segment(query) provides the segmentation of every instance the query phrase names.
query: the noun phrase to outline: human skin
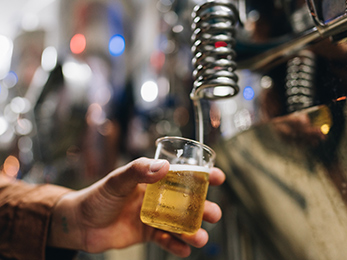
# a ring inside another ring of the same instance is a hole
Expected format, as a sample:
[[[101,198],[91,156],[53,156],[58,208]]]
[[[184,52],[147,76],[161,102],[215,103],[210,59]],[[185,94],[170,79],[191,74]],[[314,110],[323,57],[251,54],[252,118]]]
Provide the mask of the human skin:
[[[63,196],[57,203],[54,209],[49,230],[47,245],[53,247],[81,250],[92,253],[102,252],[109,249],[121,249],[139,243],[152,241],[171,253],[180,257],[186,257],[190,255],[192,246],[199,248],[203,247],[208,241],[207,231],[201,228],[193,235],[171,233],[150,227],[142,223],[140,219],[140,212],[146,184],[156,182],[165,176],[169,169],[168,161],[143,158],[139,158],[111,172],[105,177],[87,188],[77,191],[72,191]],[[220,207],[211,201],[205,201],[203,220],[212,223],[218,222],[222,215]],[[224,173],[219,168],[212,168],[209,180],[211,185],[221,185],[225,179]]]

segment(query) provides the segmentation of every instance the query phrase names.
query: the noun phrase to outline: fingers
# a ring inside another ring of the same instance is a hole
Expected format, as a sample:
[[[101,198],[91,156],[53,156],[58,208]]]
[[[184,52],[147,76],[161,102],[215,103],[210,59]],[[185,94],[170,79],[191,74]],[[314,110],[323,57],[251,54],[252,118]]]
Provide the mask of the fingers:
[[[189,256],[191,252],[190,245],[197,248],[201,248],[207,244],[208,240],[208,234],[205,230],[200,228],[196,233],[191,235],[185,234],[177,234],[169,233],[159,230],[157,230],[153,238],[153,241],[158,244],[162,248],[170,252],[175,255],[183,258]]]
[[[108,176],[109,178],[106,183],[106,187],[109,193],[119,196],[126,196],[135,188],[138,183],[153,183],[159,180],[165,176],[169,169],[169,163],[165,160],[158,160],[146,158],[139,158],[122,167],[117,169]],[[218,168],[212,168],[209,179],[211,186],[219,185],[223,183],[225,179],[224,173]]]
[[[154,237],[154,242],[158,243],[162,248],[171,252],[172,253],[181,257],[185,257],[190,254],[190,250],[188,250],[189,245],[193,246],[197,248],[200,248],[206,245],[208,241],[208,234],[206,230],[200,228],[196,233],[191,235],[185,234],[181,234],[167,233],[159,229]],[[215,223],[219,221],[222,215],[221,209],[218,205],[214,203],[209,201],[205,201],[205,206],[203,219],[208,222]]]
[[[219,221],[220,220],[222,216],[222,212],[220,208],[216,203],[206,200],[205,203],[204,209],[203,220],[211,223],[215,223]]]
[[[165,160],[153,159],[145,158],[143,157],[138,159],[131,162],[125,166],[126,170],[122,173],[122,177],[129,178],[124,180],[126,181],[129,180],[138,183],[153,183],[159,180],[165,176],[169,169],[169,162]]]
[[[196,233],[192,234],[193,235],[183,234],[179,235],[179,238],[186,243],[197,248],[201,248],[207,244],[209,237],[207,231],[204,229],[200,228]]]
[[[154,235],[153,240],[156,244],[157,244],[163,249],[179,257],[187,257],[191,254],[191,249],[189,245],[173,235],[173,234],[169,233],[159,230],[158,229]]]
[[[213,167],[210,172],[209,180],[210,184],[210,185],[215,186],[220,185],[224,182],[226,177],[225,176],[224,172],[220,169],[215,167]]]
[[[169,163],[165,160],[157,160],[145,158],[139,158],[120,168],[116,170],[109,174],[108,179],[105,184],[105,187],[110,194],[118,196],[126,196],[132,192],[136,186],[140,183],[153,183],[159,180],[164,177],[167,173],[169,169]]]

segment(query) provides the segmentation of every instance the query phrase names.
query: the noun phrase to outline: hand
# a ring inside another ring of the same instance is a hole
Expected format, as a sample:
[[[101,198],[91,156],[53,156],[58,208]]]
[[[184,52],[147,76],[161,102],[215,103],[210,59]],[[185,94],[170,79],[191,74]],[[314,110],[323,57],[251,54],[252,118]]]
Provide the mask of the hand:
[[[197,247],[202,247],[208,242],[208,233],[201,227],[195,235],[177,234],[170,233],[153,228],[142,223],[140,219],[140,211],[146,184],[156,182],[165,176],[169,169],[169,163],[164,160],[157,160],[145,158],[141,158],[115,170],[99,181],[87,188],[69,193],[62,197],[54,208],[47,245],[57,247],[81,250],[92,253],[101,252],[110,249],[121,249],[142,242],[153,241],[166,250],[180,257],[186,257],[191,253],[190,245]],[[221,211],[218,205],[206,200],[203,219],[211,223],[217,222],[221,217]],[[225,179],[224,173],[219,168],[212,168],[210,175],[210,185],[221,185]]]

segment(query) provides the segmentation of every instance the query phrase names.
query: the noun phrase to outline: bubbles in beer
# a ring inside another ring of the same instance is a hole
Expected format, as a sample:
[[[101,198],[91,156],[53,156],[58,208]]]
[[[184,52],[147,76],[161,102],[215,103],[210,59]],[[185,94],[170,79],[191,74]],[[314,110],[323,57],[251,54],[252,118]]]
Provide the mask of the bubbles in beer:
[[[166,177],[156,183],[147,185],[147,189],[141,211],[141,220],[145,223],[151,226],[173,232],[180,233],[195,233],[201,226],[204,204],[206,197],[208,186],[208,180],[209,174],[207,169],[203,167],[195,166],[193,168],[186,165],[179,165],[179,167],[170,167],[170,170]]]

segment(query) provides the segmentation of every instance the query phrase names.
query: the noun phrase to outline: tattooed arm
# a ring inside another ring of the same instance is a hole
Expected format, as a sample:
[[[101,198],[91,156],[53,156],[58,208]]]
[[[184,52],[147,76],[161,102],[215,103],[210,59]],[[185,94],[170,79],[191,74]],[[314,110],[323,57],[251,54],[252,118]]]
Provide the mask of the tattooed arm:
[[[62,197],[55,207],[52,219],[48,245],[59,247],[83,250],[92,253],[101,252],[113,248],[119,249],[141,242],[153,241],[166,250],[181,257],[186,257],[191,253],[190,245],[201,248],[208,242],[208,234],[203,228],[193,235],[176,235],[155,229],[143,224],[140,219],[140,210],[146,183],[153,183],[165,176],[170,166],[167,161],[140,158],[112,172],[107,176],[86,189],[69,193]],[[221,217],[221,210],[214,202],[205,201],[204,220],[213,223],[218,221]],[[210,185],[220,185],[225,179],[224,172],[214,167],[210,175]]]
[[[140,219],[140,210],[145,188],[145,183],[153,183],[165,176],[170,166],[166,161],[141,158],[115,170],[99,181],[92,185],[79,191],[75,191],[54,185],[30,185],[21,181],[11,182],[0,173],[0,259],[34,260],[71,259],[75,252],[70,250],[81,250],[92,253],[100,252],[113,248],[118,249],[142,242],[153,241],[168,251],[181,257],[187,257],[190,253],[190,246],[201,247],[207,243],[208,235],[206,231],[201,228],[195,235],[176,235],[155,229],[143,224]],[[213,223],[218,221],[221,216],[221,209],[215,204],[206,200],[204,214],[204,220]],[[210,185],[221,185],[225,177],[223,172],[217,168],[213,168],[210,174]]]
[[[45,255],[46,251],[46,244],[48,232],[51,213],[56,202],[65,194],[72,190],[65,188],[52,185],[32,185],[19,181],[12,181],[0,172],[0,259],[22,259],[41,260],[46,259]],[[72,259],[74,252],[70,252],[63,250],[63,254],[61,259]]]

